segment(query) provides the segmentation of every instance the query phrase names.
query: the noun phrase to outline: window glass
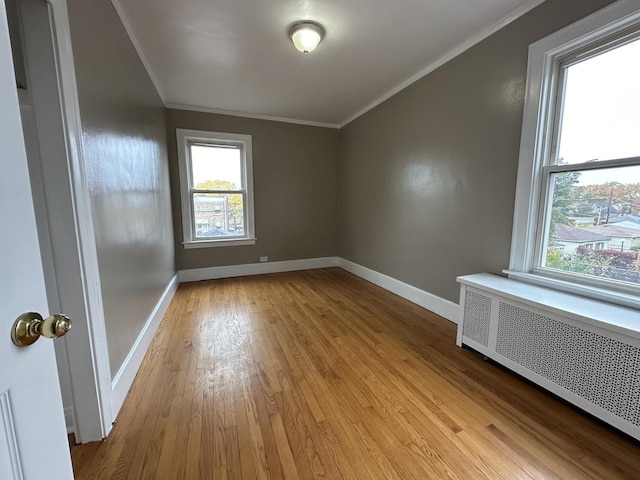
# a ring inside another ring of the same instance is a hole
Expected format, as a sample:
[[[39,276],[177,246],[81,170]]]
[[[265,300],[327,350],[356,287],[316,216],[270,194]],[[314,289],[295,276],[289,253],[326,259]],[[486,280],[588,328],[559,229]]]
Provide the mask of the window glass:
[[[640,165],[601,169],[555,173],[550,174],[552,189],[550,201],[551,205],[544,240],[547,250],[542,262],[543,267],[636,284],[640,283],[640,264],[638,258],[640,247]],[[586,251],[592,249],[595,243],[595,251]]]
[[[242,171],[241,152],[239,148],[225,146],[193,144],[191,148],[192,174],[193,188],[198,189],[234,190],[242,188]]]
[[[565,80],[560,126],[558,157],[563,162],[569,164],[640,156],[640,39],[570,65],[564,68]]]
[[[239,236],[243,235],[244,229],[244,194],[222,194],[194,193],[193,198],[195,208],[196,238],[228,237]],[[205,229],[197,226],[206,224],[208,228]]]
[[[244,193],[232,194],[224,191],[243,189],[242,174],[242,161],[241,150],[235,146],[198,144],[192,144],[190,148],[192,167],[192,186],[196,190],[223,191],[220,193],[193,193],[195,232],[196,239],[218,238],[242,236],[244,231]]]

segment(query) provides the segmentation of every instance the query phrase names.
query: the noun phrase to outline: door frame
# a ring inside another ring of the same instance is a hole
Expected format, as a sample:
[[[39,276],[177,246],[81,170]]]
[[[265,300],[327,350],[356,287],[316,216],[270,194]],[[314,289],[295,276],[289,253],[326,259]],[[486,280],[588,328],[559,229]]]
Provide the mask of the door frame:
[[[47,78],[57,81],[57,92],[39,95],[35,89],[30,94],[36,116],[45,114],[47,128],[41,128],[37,136],[39,145],[46,146],[46,152],[56,159],[55,171],[38,159],[35,163],[35,171],[29,174],[40,178],[40,186],[44,191],[34,195],[37,217],[47,231],[46,235],[40,236],[49,305],[52,310],[70,313],[74,322],[73,332],[55,352],[61,369],[67,366],[73,407],[71,414],[76,441],[82,443],[102,440],[110,432],[114,419],[111,404],[112,386],[97,252],[88,185],[84,167],[83,138],[69,20],[66,0],[28,0],[19,2],[21,6],[22,39],[29,76],[37,86],[38,79]],[[55,184],[43,182],[45,178],[55,177]],[[44,81],[40,81],[42,93],[47,87]]]

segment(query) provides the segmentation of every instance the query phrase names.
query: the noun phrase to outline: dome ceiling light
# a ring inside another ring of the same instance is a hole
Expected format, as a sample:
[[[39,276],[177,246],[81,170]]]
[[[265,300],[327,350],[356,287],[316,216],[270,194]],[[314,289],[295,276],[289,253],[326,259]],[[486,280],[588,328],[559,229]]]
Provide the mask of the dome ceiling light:
[[[324,34],[324,29],[320,24],[310,21],[301,21],[294,24],[289,31],[289,35],[296,49],[305,54],[312,52],[315,49],[322,39]]]

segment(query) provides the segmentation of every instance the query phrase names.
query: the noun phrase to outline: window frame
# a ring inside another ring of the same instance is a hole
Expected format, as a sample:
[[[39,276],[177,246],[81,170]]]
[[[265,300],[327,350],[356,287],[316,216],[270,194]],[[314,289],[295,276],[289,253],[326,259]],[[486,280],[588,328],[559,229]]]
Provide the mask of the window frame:
[[[622,288],[608,288],[606,281],[574,280],[571,275],[542,272],[536,266],[542,242],[540,229],[544,229],[548,217],[546,213],[549,195],[548,187],[550,174],[557,170],[567,171],[572,166],[548,165],[546,160],[552,157],[556,142],[558,90],[561,86],[562,76],[561,65],[568,57],[581,51],[600,48],[607,38],[635,27],[640,28],[640,10],[637,0],[621,0],[577,22],[530,45],[529,50],[524,109],[518,169],[512,238],[509,268],[504,271],[509,277],[579,295],[635,308],[640,308],[640,300],[637,295]],[[608,163],[614,165],[614,161],[594,162],[593,168],[601,168]]]
[[[182,244],[185,249],[229,246],[252,245],[256,243],[255,229],[252,146],[252,135],[182,129],[176,129],[177,147],[179,169],[181,204],[183,239]],[[244,196],[244,210],[245,228],[242,236],[227,238],[197,238],[197,228],[195,222],[195,211],[192,199],[195,193],[209,192],[192,188],[192,167],[190,146],[195,143],[204,144],[214,146],[231,146],[239,148],[241,161],[243,188],[232,193],[242,192]]]

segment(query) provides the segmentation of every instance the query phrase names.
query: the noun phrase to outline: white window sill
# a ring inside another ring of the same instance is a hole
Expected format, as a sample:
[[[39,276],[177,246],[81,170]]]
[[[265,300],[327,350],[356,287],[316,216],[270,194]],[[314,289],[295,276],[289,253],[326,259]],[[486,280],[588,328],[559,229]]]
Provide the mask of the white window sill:
[[[632,309],[640,310],[640,298],[634,295],[604,289],[592,286],[582,285],[532,273],[528,273],[509,270],[503,270],[503,273],[507,274],[509,278],[523,282],[544,287],[558,291],[560,293],[564,292],[594,300],[602,303],[613,304]],[[638,323],[640,326],[640,313],[637,313],[639,319]]]
[[[256,243],[257,238],[238,238],[240,239],[216,240],[202,240],[186,242],[181,243],[185,249],[205,248],[222,247],[253,245]]]
[[[631,336],[640,340],[640,314],[637,310],[574,295],[548,288],[537,286],[527,282],[486,274],[477,274],[460,277],[456,280],[461,283],[486,290],[516,301],[556,314],[609,331],[617,332],[627,336]]]

